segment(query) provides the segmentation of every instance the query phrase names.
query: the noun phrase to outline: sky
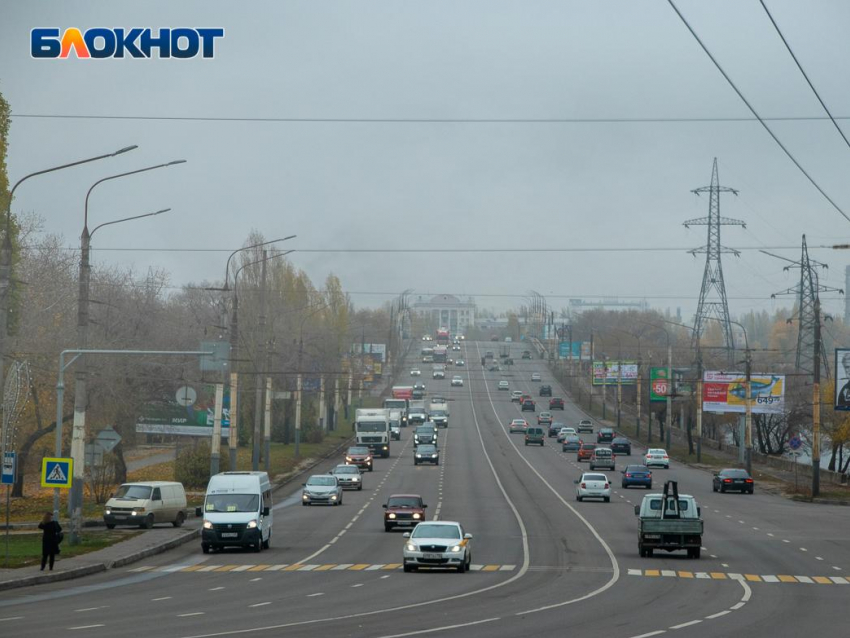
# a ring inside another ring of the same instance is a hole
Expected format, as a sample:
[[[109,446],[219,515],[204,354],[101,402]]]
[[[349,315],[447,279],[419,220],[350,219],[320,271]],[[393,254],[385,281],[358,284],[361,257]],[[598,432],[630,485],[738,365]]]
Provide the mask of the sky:
[[[8,165],[11,182],[30,172],[137,144],[140,148],[119,157],[33,179],[18,189],[13,212],[34,212],[71,247],[78,245],[87,188],[102,177],[182,158],[188,163],[108,182],[93,192],[89,207],[90,225],[171,207],[167,215],[105,227],[93,239],[96,263],[167,270],[173,286],[223,278],[226,256],[256,230],[269,239],[295,234],[290,259],[319,285],[333,271],[357,305],[376,306],[404,290],[476,296],[479,306],[504,310],[522,304],[530,289],[542,294],[556,310],[573,298],[645,299],[654,307],[691,317],[696,308],[705,261],[686,252],[706,243],[706,227],[684,228],[683,221],[708,215],[708,200],[690,191],[709,184],[715,156],[721,183],[741,192],[721,198],[721,214],[747,223],[722,228],[723,244],[742,249],[740,257],[724,256],[723,265],[731,314],[791,305],[770,295],[796,284],[795,275],[759,247],[797,260],[801,236],[806,233],[812,258],[830,264],[820,281],[842,289],[850,252],[816,247],[849,241],[850,225],[807,180],[757,122],[545,122],[554,119],[750,118],[750,113],[665,0],[384,1],[160,2],[4,1],[0,6],[0,90],[13,109]],[[764,117],[823,117],[823,111],[757,0],[676,0],[676,5],[755,109]],[[213,59],[44,60],[30,58],[30,29],[38,27],[117,27],[224,27]],[[767,5],[817,90],[835,116],[850,116],[849,2],[767,0]],[[829,120],[772,121],[768,125],[837,205],[850,215],[850,150]],[[450,122],[322,122],[318,119],[465,120]],[[844,302],[834,294],[824,295],[824,310],[843,316]],[[27,115],[130,117],[126,119],[32,118]],[[238,121],[134,118],[244,118]],[[450,249],[461,252],[404,252],[411,249]],[[259,121],[255,118],[302,119],[298,121]],[[352,249],[393,250],[353,254]],[[525,120],[493,123],[482,119]]]

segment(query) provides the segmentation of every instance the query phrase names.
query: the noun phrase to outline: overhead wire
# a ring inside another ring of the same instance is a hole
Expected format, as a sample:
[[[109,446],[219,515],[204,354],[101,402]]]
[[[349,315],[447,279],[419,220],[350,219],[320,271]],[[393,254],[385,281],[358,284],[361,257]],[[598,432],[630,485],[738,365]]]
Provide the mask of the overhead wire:
[[[798,169],[840,215],[850,222],[850,217],[824,190],[805,169],[767,124],[766,120],[757,112],[709,50],[676,5],[674,0],[668,0],[668,2],[697,42],[730,86],[775,142]]]

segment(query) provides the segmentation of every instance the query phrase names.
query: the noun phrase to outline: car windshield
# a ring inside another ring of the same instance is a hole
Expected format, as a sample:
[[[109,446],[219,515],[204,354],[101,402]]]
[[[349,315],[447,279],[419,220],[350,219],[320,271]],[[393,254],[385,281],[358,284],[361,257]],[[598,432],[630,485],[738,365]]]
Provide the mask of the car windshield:
[[[611,456],[611,450],[607,449],[598,449],[594,451],[596,452],[595,453],[598,458]]]
[[[512,422],[512,424],[517,425],[524,425],[525,423],[525,421],[521,419],[514,419]]]
[[[259,495],[255,494],[213,494],[207,496],[205,503],[205,512],[257,512],[259,505]]]
[[[459,528],[453,525],[436,525],[424,523],[420,523],[415,529],[411,536],[413,538],[427,538],[450,539],[461,539]]]
[[[121,485],[115,494],[115,498],[124,499],[138,499],[142,500],[149,499],[151,494],[152,489],[150,486],[136,485]]]
[[[591,421],[586,420],[582,420],[580,423],[580,425],[591,425]]]
[[[358,431],[363,432],[385,432],[387,428],[387,422],[357,422],[356,426]]]
[[[580,442],[580,438],[576,435],[568,435],[566,438],[566,442],[574,443],[578,443]]]
[[[747,478],[749,477],[748,473],[744,470],[734,469],[730,469],[728,470],[724,470],[720,473],[725,477],[734,478]]]
[[[357,467],[349,465],[340,465],[335,468],[334,474],[359,474],[359,470]]]
[[[582,449],[593,450],[596,448],[596,445],[591,443],[583,443],[582,447],[584,448]]]
[[[608,480],[604,474],[585,474],[582,480],[589,481],[601,481],[605,482]]]
[[[369,455],[369,449],[365,447],[353,447],[348,449],[348,455]]]
[[[624,438],[615,438],[613,441],[613,443],[621,444],[625,444],[628,443],[628,440]]]
[[[446,416],[446,413],[447,414],[445,410],[434,410],[430,413],[432,417],[439,417]]]
[[[662,498],[653,498],[650,502],[650,510],[654,513],[660,514],[662,507]],[[685,499],[679,499],[679,512],[684,515],[690,514],[689,501]],[[668,510],[674,510],[674,501],[672,497],[668,497]]]
[[[662,449],[652,449],[648,450],[647,454],[652,455],[664,455],[665,453],[666,452]]]
[[[416,429],[415,433],[418,434],[431,434],[434,432],[434,428],[430,426],[421,426]]]
[[[637,465],[630,465],[625,468],[625,472],[634,472],[645,473],[649,471],[645,466]]]
[[[329,476],[312,476],[307,482],[307,486],[334,486],[336,483],[334,478]]]
[[[387,505],[388,507],[409,508],[421,508],[421,500],[417,497],[392,497],[388,499]]]
[[[436,452],[436,447],[432,445],[420,445],[417,449],[417,453],[424,454],[432,454]]]

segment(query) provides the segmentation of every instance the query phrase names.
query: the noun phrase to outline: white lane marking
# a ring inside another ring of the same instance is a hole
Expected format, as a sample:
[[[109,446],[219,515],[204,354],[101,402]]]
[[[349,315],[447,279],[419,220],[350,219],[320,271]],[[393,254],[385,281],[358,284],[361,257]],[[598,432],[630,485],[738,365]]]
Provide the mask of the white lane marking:
[[[790,540],[785,539],[784,538],[782,542],[786,543],[790,543]]]
[[[705,572],[697,572],[694,576],[698,579],[709,579],[711,578],[709,574]]]
[[[651,632],[642,634],[635,636],[630,637],[632,638],[647,638],[665,633],[666,633],[666,630],[658,630]]]
[[[832,566],[832,570],[833,569],[837,571],[841,571],[841,568],[837,566]]]
[[[298,569],[297,571],[312,571],[320,566],[319,564],[307,564]]]
[[[721,563],[722,567],[727,568],[729,567],[729,564],[723,563]]]
[[[259,607],[269,605],[272,603],[269,601],[265,602],[263,602],[249,605],[250,609],[251,608]]]
[[[731,611],[729,610],[725,610],[705,617],[705,619],[715,619],[731,613]]]
[[[798,581],[802,583],[813,584],[814,582],[811,578],[804,576],[795,576],[795,577]]]
[[[806,548],[802,547],[799,547],[800,551],[805,552],[809,551]]]
[[[92,625],[69,627],[68,630],[81,630],[97,628],[106,626],[103,624],[94,624]]]
[[[385,635],[379,638],[403,638],[411,636],[434,632],[444,631],[449,630],[473,626],[500,620],[500,618],[491,618],[482,620],[459,624],[408,632],[400,634]]]
[[[255,582],[260,581],[263,579],[260,577],[255,577],[257,578],[253,578],[248,582]]]
[[[381,569],[386,565],[384,564],[373,564],[366,568],[364,571],[376,571]]]
[[[316,597],[324,595],[324,593],[322,592],[319,592],[315,593],[307,595],[307,597]]]
[[[737,521],[741,524],[745,524],[745,521],[741,520]]]
[[[779,580],[776,576],[772,575],[762,575],[761,577],[764,582],[771,583],[777,583],[780,581]]]
[[[22,616],[17,616],[13,617],[10,617],[0,618],[0,622],[10,621],[23,619],[26,617]]]
[[[673,570],[661,570],[661,576],[664,577],[675,577],[677,576],[677,572]]]
[[[204,615],[205,612],[192,612],[190,613],[178,614],[177,617],[189,617],[201,615]]]
[[[767,536],[772,537],[774,537],[774,534],[772,533],[767,533]]]
[[[335,567],[331,568],[331,571],[339,571],[346,570],[354,565],[352,564],[340,564]]]
[[[390,578],[390,575],[384,575],[379,578],[381,579],[386,579]]]
[[[845,578],[841,577],[829,577],[835,584],[844,585],[850,584]]]
[[[232,570],[230,571],[235,572],[239,572],[246,571],[252,567],[253,565],[248,564],[244,564],[236,567]]]
[[[642,569],[628,569],[628,575],[637,576],[641,576],[643,572],[642,573]]]
[[[221,567],[223,567],[223,565],[208,565],[196,571],[201,572],[208,572],[213,571]]]
[[[170,596],[164,596],[166,597],[162,597],[151,599],[152,602],[167,600],[172,599],[172,597]]]
[[[695,625],[703,622],[702,618],[697,620],[694,620],[670,627],[671,630],[676,630]]]
[[[361,583],[357,584],[351,585],[352,588],[356,588],[364,586],[363,585],[363,583]]]
[[[821,557],[818,556],[814,558],[819,561],[821,561],[825,560]]]
[[[217,591],[225,589],[225,587],[221,586],[217,587],[211,588],[207,591]]]
[[[741,608],[746,604],[742,602],[740,602],[730,607],[730,610],[737,610]]]
[[[760,531],[761,530],[757,527],[753,527],[752,529],[756,531]]]
[[[80,608],[82,609],[73,610],[77,613],[81,612],[85,612],[97,610],[106,608],[109,606],[97,606],[99,607]],[[153,599],[156,600],[158,599]]]

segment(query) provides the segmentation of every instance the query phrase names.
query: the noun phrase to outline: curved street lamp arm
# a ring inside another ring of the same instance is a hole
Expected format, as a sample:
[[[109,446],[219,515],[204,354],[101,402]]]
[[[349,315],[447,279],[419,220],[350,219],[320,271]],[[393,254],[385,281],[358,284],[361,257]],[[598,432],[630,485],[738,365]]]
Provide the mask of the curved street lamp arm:
[[[229,268],[231,259],[238,253],[250,249],[264,246],[275,243],[289,240],[298,236],[296,235],[291,235],[286,237],[272,240],[251,245],[243,247],[232,252],[228,258],[226,263],[225,280],[224,291],[229,290]]]
[[[171,208],[166,208],[155,212],[133,216],[103,223],[95,227],[90,233],[91,238],[97,230],[105,226],[112,225],[128,221],[149,217],[156,216],[171,211]]]

